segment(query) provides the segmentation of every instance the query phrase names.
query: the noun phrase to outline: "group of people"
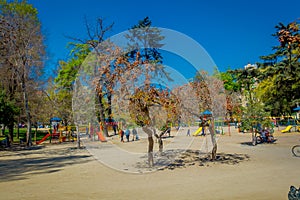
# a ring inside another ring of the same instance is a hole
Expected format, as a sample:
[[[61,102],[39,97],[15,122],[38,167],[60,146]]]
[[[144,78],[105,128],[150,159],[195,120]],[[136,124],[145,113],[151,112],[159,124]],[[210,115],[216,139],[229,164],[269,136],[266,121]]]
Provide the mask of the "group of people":
[[[262,138],[265,142],[272,142],[273,138],[273,136],[267,128],[262,129],[260,132],[259,132]]]
[[[124,130],[120,129],[119,130],[119,135],[121,139],[121,142],[124,142],[124,134],[126,138],[127,143],[128,142],[130,142],[130,136],[132,132],[132,136],[133,136],[131,141],[138,140],[139,140],[138,133],[137,135],[137,130],[135,128],[130,131],[128,128],[124,127]]]

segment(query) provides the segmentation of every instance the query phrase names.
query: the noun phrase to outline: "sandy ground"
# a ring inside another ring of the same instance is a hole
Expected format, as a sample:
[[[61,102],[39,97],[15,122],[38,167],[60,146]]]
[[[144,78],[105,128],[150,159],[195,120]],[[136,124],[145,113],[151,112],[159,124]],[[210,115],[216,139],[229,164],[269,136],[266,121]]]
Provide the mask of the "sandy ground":
[[[34,199],[136,199],[232,199],[287,199],[287,195],[291,185],[300,187],[300,158],[294,157],[291,153],[292,145],[300,143],[300,133],[274,133],[278,140],[273,144],[262,144],[255,146],[250,145],[251,137],[250,133],[242,134],[231,130],[231,137],[227,134],[218,136],[218,160],[214,162],[208,160],[204,151],[210,136],[206,137],[194,137],[186,152],[180,155],[176,162],[163,169],[146,173],[128,173],[125,168],[113,169],[100,162],[98,157],[92,152],[85,148],[78,150],[75,143],[51,144],[46,144],[34,147],[29,150],[0,151],[0,199]],[[127,151],[145,153],[147,149],[147,140],[143,138],[138,141],[126,143],[119,142],[119,137],[110,137],[108,142]],[[167,148],[174,138],[167,138],[163,140]],[[94,142],[101,150],[107,143]],[[141,160],[129,161],[131,162],[145,162]],[[189,136],[181,135],[182,139]],[[182,130],[184,134],[187,130]],[[157,142],[154,147],[157,148]]]

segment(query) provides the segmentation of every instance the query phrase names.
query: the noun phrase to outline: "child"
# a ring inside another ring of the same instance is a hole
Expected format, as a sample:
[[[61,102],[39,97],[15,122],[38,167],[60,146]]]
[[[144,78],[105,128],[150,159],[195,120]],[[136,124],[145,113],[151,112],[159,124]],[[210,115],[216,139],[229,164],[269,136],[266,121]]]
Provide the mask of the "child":
[[[124,142],[124,138],[123,140],[124,135],[124,131],[121,129],[119,129],[119,133],[121,140],[121,142]]]
[[[125,130],[125,134],[127,141],[128,142],[129,142],[130,130],[128,129]]]

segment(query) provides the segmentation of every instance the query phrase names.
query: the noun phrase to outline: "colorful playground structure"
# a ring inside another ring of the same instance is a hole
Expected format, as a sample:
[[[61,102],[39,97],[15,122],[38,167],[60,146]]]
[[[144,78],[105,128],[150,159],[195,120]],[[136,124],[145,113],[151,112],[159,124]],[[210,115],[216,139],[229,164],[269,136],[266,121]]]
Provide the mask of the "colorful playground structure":
[[[200,127],[191,135],[196,136],[201,135],[202,131],[202,127]]]
[[[300,132],[300,127],[298,126],[289,125],[284,129],[280,131],[283,133],[291,132],[292,128],[295,128],[296,131]]]
[[[53,139],[57,140],[60,142],[58,143],[69,141],[75,141],[77,140],[77,136],[76,133],[74,133],[71,126],[67,127],[62,127],[57,130],[57,129],[50,130],[49,128],[47,131],[47,133],[41,140],[37,141],[36,142],[37,145],[42,143],[48,139],[50,140],[50,144],[51,143]]]
[[[41,140],[37,141],[36,142],[37,145],[42,143],[49,139],[49,140],[51,144],[52,140],[58,140],[59,143],[69,141],[76,141],[77,139],[77,134],[75,133],[74,132],[75,127],[69,126],[63,126],[62,123],[62,119],[58,117],[53,117],[51,118],[50,119],[50,127],[52,128],[48,128],[44,129],[46,132],[47,133]]]

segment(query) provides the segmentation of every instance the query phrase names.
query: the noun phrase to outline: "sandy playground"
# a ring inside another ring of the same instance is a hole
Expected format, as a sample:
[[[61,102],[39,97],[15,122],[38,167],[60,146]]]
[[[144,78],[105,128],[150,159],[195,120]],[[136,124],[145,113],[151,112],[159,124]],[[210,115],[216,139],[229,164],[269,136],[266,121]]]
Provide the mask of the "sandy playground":
[[[33,147],[29,150],[0,151],[0,199],[32,199],[108,199],[112,200],[119,199],[226,199],[286,199],[290,186],[294,185],[297,189],[300,185],[300,158],[294,157],[291,152],[292,145],[300,143],[300,133],[281,133],[277,131],[274,135],[278,140],[273,144],[262,144],[255,146],[250,146],[251,138],[251,133],[238,133],[232,128],[231,137],[227,134],[218,136],[218,161],[210,162],[205,156],[203,145],[210,138],[202,136],[194,137],[187,150],[178,157],[175,162],[159,169],[144,173],[143,171],[131,173],[130,170],[136,170],[138,165],[120,166],[119,160],[126,159],[124,155],[112,156],[113,164],[119,165],[119,169],[113,168],[103,164],[91,149],[98,149],[108,149],[108,144],[113,144],[127,152],[147,152],[147,139],[141,136],[141,140],[127,143],[121,143],[117,135],[108,139],[108,143],[93,142],[94,148],[88,148],[76,149],[76,143],[67,142],[60,144],[44,144]],[[136,163],[143,164],[147,158],[138,157],[139,161],[128,157],[128,163]],[[166,149],[175,137],[164,139]],[[189,136],[185,136],[186,129],[182,129],[182,134],[177,137],[183,140]],[[155,148],[159,146],[155,142]],[[146,169],[143,165],[141,168]]]

